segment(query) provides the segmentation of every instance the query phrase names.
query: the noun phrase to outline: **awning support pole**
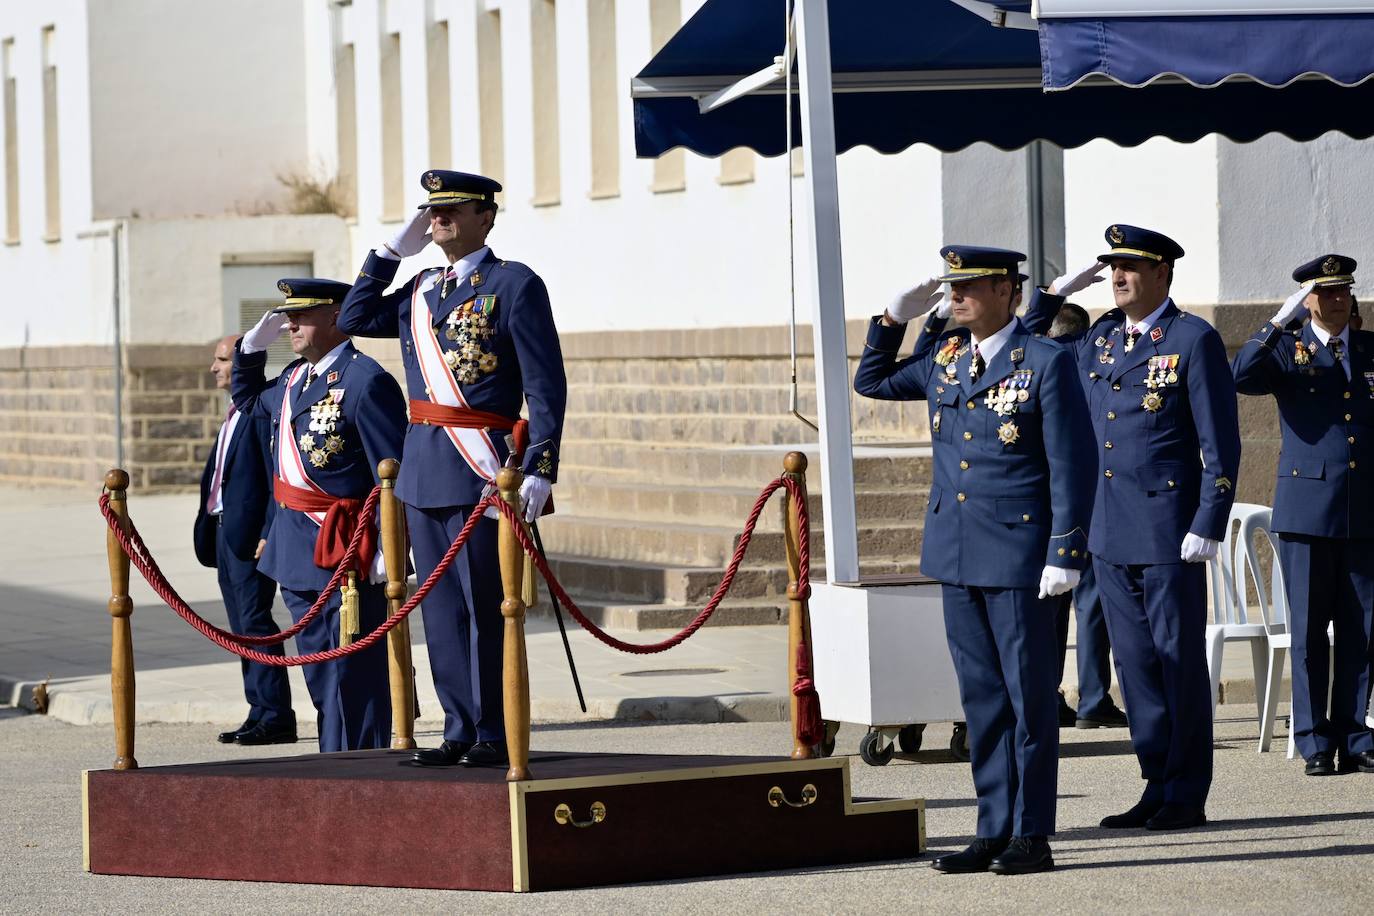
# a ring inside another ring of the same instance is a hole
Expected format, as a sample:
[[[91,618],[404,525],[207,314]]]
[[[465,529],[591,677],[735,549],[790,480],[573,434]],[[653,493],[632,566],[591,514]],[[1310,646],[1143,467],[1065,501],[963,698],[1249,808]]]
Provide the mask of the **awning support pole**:
[[[826,570],[827,583],[856,582],[859,577],[847,346],[846,337],[828,11],[828,0],[797,0],[802,134],[807,198],[810,208],[809,233],[810,258],[805,258],[808,295],[812,306],[820,442]]]

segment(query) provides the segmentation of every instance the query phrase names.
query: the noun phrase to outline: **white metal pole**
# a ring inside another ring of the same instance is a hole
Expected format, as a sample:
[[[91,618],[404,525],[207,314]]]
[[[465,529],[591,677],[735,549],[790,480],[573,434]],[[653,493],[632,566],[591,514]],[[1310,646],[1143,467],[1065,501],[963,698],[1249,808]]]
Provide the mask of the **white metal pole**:
[[[809,257],[806,261],[806,294],[811,297],[816,370],[827,583],[857,582],[859,575],[848,368],[841,250],[840,223],[827,0],[797,0],[802,136],[807,196],[810,207]]]

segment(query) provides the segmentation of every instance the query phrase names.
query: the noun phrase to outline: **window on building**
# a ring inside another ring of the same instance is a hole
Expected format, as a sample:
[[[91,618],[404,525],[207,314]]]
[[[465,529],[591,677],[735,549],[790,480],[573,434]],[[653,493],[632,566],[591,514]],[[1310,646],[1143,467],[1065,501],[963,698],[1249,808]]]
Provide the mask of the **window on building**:
[[[556,7],[553,0],[533,0],[531,9],[534,169],[534,205],[539,206],[556,205],[560,198]]]
[[[42,30],[43,75],[43,139],[45,190],[45,239],[52,241],[59,239],[61,235],[60,171],[57,78],[57,54],[55,28],[50,26]]]
[[[680,0],[650,0],[650,10],[651,54],[656,54],[668,41],[681,25],[681,15]],[[666,153],[654,160],[652,191],[656,193],[680,191],[686,189],[684,150],[678,149]]]
[[[447,22],[430,23],[428,31],[427,54],[428,116],[429,134],[429,166],[449,169],[452,164],[451,105],[449,70],[449,28]]]
[[[398,221],[405,217],[405,186],[404,173],[400,34],[392,33],[382,35],[380,62],[380,94],[382,122],[380,126],[382,171],[382,221]]]
[[[338,186],[342,203],[348,216],[356,216],[358,183],[357,148],[356,71],[354,44],[342,44],[335,54],[335,75],[337,142],[338,152]]]
[[[720,157],[718,182],[722,185],[732,185],[748,183],[754,181],[755,175],[755,154],[748,148],[737,148],[727,152]]]
[[[478,12],[477,22],[478,72],[478,100],[480,127],[480,158],[482,174],[499,182],[504,182],[504,130],[500,11]]]
[[[5,242],[16,243],[20,240],[20,210],[18,157],[17,104],[16,81],[14,75],[14,39],[7,39],[0,43],[0,74],[3,78],[4,166],[5,196]]]
[[[616,0],[588,0],[589,70],[591,137],[591,197],[596,198],[614,197],[619,195],[619,103],[616,44]]]

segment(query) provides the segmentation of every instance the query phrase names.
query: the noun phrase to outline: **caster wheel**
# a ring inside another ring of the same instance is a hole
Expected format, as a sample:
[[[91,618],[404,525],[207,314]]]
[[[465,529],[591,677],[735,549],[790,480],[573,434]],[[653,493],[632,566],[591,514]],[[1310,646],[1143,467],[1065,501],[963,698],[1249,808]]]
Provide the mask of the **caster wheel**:
[[[859,750],[861,758],[868,764],[874,766],[884,766],[890,762],[894,754],[894,745],[889,743],[884,746],[880,732],[873,730],[867,733],[861,741]]]
[[[902,727],[898,736],[898,745],[901,751],[906,754],[915,754],[921,749],[925,724],[913,724]]]
[[[833,755],[840,726],[839,721],[829,720],[824,720],[823,723],[824,728],[822,741],[819,747],[820,756],[829,758]]]
[[[950,750],[955,759],[962,762],[968,762],[970,758],[967,727],[965,723],[960,722],[955,724],[950,743]]]

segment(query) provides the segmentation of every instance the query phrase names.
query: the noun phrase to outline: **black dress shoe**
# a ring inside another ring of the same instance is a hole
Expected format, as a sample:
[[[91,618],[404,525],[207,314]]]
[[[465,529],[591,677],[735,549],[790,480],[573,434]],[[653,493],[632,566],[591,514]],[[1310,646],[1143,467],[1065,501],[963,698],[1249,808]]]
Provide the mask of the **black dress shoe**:
[[[233,730],[222,732],[217,735],[217,741],[220,743],[231,744],[235,742],[239,736],[253,728],[256,723],[253,719],[247,719],[240,726]]]
[[[421,766],[440,767],[455,766],[472,745],[466,742],[445,740],[438,748],[417,750],[412,757],[412,763]]]
[[[1077,719],[1076,713],[1067,703],[1062,693],[1058,697],[1058,723],[1060,728],[1064,728],[1073,727]]]
[[[250,729],[240,734],[236,740],[237,744],[250,746],[292,743],[298,742],[295,724],[289,725],[257,723]]]
[[[1306,761],[1305,775],[1312,776],[1328,776],[1336,774],[1336,769],[1333,752],[1322,751],[1316,753]]]
[[[506,746],[504,742],[479,741],[470,747],[459,760],[459,764],[466,767],[484,767],[509,766],[509,759]]]
[[[988,866],[988,870],[998,875],[1018,875],[1047,871],[1054,869],[1054,861],[1046,837],[1013,837],[1006,850],[994,859]]]
[[[1095,713],[1090,716],[1077,718],[1074,727],[1081,729],[1108,728],[1120,728],[1128,726],[1128,721],[1125,713],[1113,704],[1107,710]]]
[[[1195,806],[1166,804],[1145,825],[1148,830],[1160,831],[1185,829],[1205,825],[1207,820],[1204,810],[1200,807]]]
[[[987,871],[991,862],[1007,848],[1009,841],[1005,839],[990,839],[978,838],[962,852],[948,854],[937,857],[932,863],[933,868],[945,873],[979,873]]]
[[[1366,751],[1362,752],[1342,754],[1338,771],[1343,774],[1353,772],[1374,773],[1374,752]]]
[[[1101,820],[1100,827],[1114,829],[1141,828],[1146,826],[1150,819],[1158,813],[1164,806],[1162,802],[1147,801],[1143,799],[1130,809],[1120,814],[1108,816]]]

